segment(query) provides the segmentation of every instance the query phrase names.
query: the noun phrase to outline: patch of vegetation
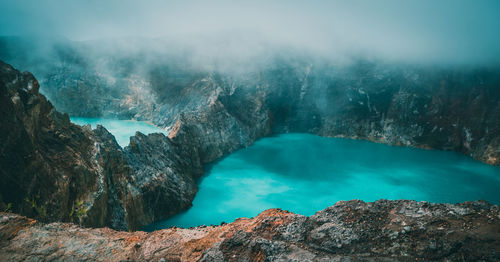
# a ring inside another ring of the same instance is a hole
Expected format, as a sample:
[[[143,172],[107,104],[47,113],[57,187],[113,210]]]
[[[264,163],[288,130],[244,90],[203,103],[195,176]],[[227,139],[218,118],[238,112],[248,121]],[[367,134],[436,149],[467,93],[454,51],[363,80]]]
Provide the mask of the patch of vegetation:
[[[83,206],[83,201],[80,200],[73,203],[72,206],[69,216],[72,221],[75,217],[78,219],[79,222],[86,214],[87,212],[88,211],[86,207]]]
[[[12,212],[12,203],[8,203],[6,206],[6,207],[3,212],[10,213]]]
[[[34,209],[39,217],[42,218],[42,219],[47,217],[47,212],[46,207],[42,205],[38,205],[36,199],[40,198],[39,197],[38,195],[35,199],[35,197],[30,198],[32,199],[26,198],[25,197],[25,201],[30,205],[32,209]]]

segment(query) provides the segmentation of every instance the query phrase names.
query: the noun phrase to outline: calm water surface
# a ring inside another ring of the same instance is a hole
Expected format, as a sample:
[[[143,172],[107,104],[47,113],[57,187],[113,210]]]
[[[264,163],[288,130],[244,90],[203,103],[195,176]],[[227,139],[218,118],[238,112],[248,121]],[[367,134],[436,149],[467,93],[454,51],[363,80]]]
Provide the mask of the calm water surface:
[[[99,124],[105,127],[110,133],[114,135],[116,140],[121,147],[128,146],[130,137],[135,135],[136,131],[138,131],[144,134],[157,133],[163,133],[167,134],[165,130],[146,122],[129,120],[120,120],[100,118],[71,117],[71,122],[75,123],[79,125],[85,125],[90,124],[92,128],[96,128],[96,125]]]
[[[442,151],[390,146],[365,141],[334,138],[327,138],[306,134],[287,134],[259,140],[251,147],[237,151],[211,166],[200,182],[199,189],[192,206],[188,211],[166,220],[147,226],[144,230],[154,230],[173,226],[184,227],[215,224],[230,222],[239,217],[252,217],[269,208],[280,208],[306,215],[311,215],[341,200],[360,199],[366,201],[372,201],[380,199],[409,199],[445,203],[452,203],[483,199],[500,205],[500,168],[480,163],[458,153]]]
[[[251,147],[234,152],[225,158],[207,167],[207,171],[199,184],[199,191],[194,200],[192,208],[185,212],[166,220],[147,226],[144,230],[152,230],[174,226],[185,227],[233,222],[237,217],[252,217],[269,208],[280,208],[305,215],[311,215],[341,200],[360,199],[366,201],[372,201],[380,199],[409,199],[445,203],[453,203],[483,199],[500,205],[500,168],[480,163],[458,153],[433,150],[389,146],[365,141],[323,137],[307,134],[286,134],[259,140]],[[146,122],[130,121],[95,118],[83,118],[71,117],[72,121],[80,125],[91,124],[93,129],[98,124],[104,125],[115,137],[118,143],[123,147],[129,145],[129,137],[135,135],[136,130],[146,134],[165,131]]]

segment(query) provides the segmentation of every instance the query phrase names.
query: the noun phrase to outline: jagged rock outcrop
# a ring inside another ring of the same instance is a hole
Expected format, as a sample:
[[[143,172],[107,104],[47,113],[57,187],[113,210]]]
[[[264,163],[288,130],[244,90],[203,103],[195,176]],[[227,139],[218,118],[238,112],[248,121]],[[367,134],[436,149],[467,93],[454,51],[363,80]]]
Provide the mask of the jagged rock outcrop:
[[[265,68],[257,74],[230,76],[220,73],[210,74],[201,79],[195,78],[183,88],[177,88],[177,97],[182,95],[182,101],[166,98],[157,102],[156,110],[152,114],[152,121],[161,126],[175,126],[176,130],[186,130],[194,145],[200,148],[202,160],[211,161],[238,148],[250,145],[256,139],[273,133],[294,132],[307,132],[321,135],[364,139],[388,144],[458,151],[484,162],[495,165],[500,164],[500,69],[448,70],[440,68],[428,69],[420,67],[379,65],[371,63],[359,62],[343,68],[297,64],[279,64],[274,68]],[[171,86],[154,86],[154,93],[161,94]]]
[[[302,216],[278,209],[270,209],[251,219],[241,218],[232,223],[218,226],[206,226],[187,229],[173,228],[156,231],[151,233],[139,232],[128,233],[106,229],[84,229],[72,224],[59,223],[45,224],[14,214],[0,213],[0,252],[4,260],[62,260],[66,261],[83,260],[106,261],[431,261],[500,261],[500,211],[498,206],[482,202],[468,202],[456,205],[409,201],[392,201],[382,200],[368,203],[354,200],[339,203],[309,217]]]
[[[257,61],[235,62],[233,66],[245,69],[240,71],[200,66],[185,48],[170,53],[161,40],[140,40],[133,49],[122,49],[119,41],[98,41],[83,43],[59,40],[53,45],[21,38],[0,38],[0,59],[4,58],[23,68],[33,70],[42,83],[44,93],[53,101],[58,109],[76,116],[94,117],[98,116],[151,121],[161,127],[179,126],[191,135],[190,139],[197,141],[203,162],[209,162],[222,155],[253,143],[255,139],[274,133],[291,132],[309,132],[325,136],[336,136],[365,139],[389,144],[459,151],[489,164],[500,165],[500,68],[494,65],[470,67],[447,65],[412,65],[354,59],[350,63],[341,64],[295,50],[283,51],[270,48],[271,52],[255,57]],[[108,50],[100,45],[114,47]]]
[[[165,218],[189,207],[196,192],[196,180],[202,173],[203,168],[196,152],[186,149],[184,145],[177,145],[161,133],[148,136],[140,134],[132,138],[131,146],[124,150],[117,143],[112,135],[102,126],[98,126],[95,130],[70,123],[68,115],[57,112],[48,100],[39,93],[39,83],[30,73],[21,73],[10,66],[0,61],[0,137],[3,142],[0,152],[0,210],[9,210],[44,221],[71,221],[85,226],[98,227],[107,226],[117,229],[137,229],[154,221]]]
[[[39,85],[36,79],[29,73],[21,73],[6,64],[0,63],[0,87],[2,112],[1,135],[4,145],[1,149],[0,165],[1,179],[1,194],[2,206],[5,210],[7,204],[14,211],[44,220],[55,220],[76,221],[81,219],[90,208],[103,210],[102,202],[107,203],[99,198],[104,197],[104,176],[99,160],[101,137],[92,133],[92,131],[71,124],[68,116],[57,112],[47,100],[38,91]],[[105,131],[101,132],[106,135]]]
[[[133,179],[138,190],[136,194],[141,200],[143,204],[141,209],[135,210],[135,217],[144,219],[137,224],[143,226],[158,220],[174,215],[191,206],[191,204],[197,191],[196,181],[203,173],[203,167],[196,151],[194,151],[186,145],[178,144],[160,133],[152,134],[146,136],[137,132],[137,135],[131,138],[130,145],[124,149],[126,160],[133,168]]]

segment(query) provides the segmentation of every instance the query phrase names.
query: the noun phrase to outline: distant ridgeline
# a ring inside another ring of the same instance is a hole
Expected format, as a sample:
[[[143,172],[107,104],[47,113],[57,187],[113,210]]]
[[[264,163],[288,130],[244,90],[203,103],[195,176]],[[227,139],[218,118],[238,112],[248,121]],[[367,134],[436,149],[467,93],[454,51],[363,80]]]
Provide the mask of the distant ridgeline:
[[[237,148],[251,144],[255,139],[272,133],[295,132],[308,132],[326,136],[338,136],[365,139],[389,144],[414,146],[458,151],[484,162],[500,165],[500,66],[412,65],[354,58],[349,62],[338,63],[291,50],[285,51],[274,48],[251,61],[233,62],[234,66],[201,65],[188,53],[145,48],[161,44],[160,40],[143,39],[136,49],[123,52],[119,43],[111,40],[76,42],[60,39],[51,44],[36,39],[14,38],[0,38],[0,58],[20,68],[34,72],[41,84],[41,89],[58,110],[72,116],[146,120],[162,128],[189,125],[190,135],[199,143],[203,162],[209,162]],[[114,50],[101,46],[117,46]],[[221,137],[213,138],[216,133]]]
[[[254,64],[245,71],[202,67],[179,55],[157,55],[145,52],[123,53],[117,52],[98,52],[99,42],[75,43],[61,40],[58,44],[50,47],[50,52],[37,52],[36,41],[17,38],[3,38],[0,42],[0,58],[22,69],[34,72],[39,80],[41,92],[47,96],[50,103],[38,91],[38,83],[30,73],[21,73],[2,62],[0,72],[2,103],[0,138],[6,143],[0,148],[1,208],[49,221],[73,221],[88,226],[108,226],[120,229],[134,229],[171,216],[190,206],[196,191],[196,181],[203,173],[203,165],[253,143],[256,139],[277,133],[304,132],[321,135],[363,139],[390,144],[457,151],[489,164],[500,165],[500,69],[495,67],[467,68],[453,66],[415,66],[359,59],[343,64],[283,51],[270,56],[262,63]],[[68,117],[54,110],[52,104],[60,111],[73,116],[146,120],[169,130],[168,134],[135,135],[129,146],[122,149],[103,127],[91,130],[71,124]]]

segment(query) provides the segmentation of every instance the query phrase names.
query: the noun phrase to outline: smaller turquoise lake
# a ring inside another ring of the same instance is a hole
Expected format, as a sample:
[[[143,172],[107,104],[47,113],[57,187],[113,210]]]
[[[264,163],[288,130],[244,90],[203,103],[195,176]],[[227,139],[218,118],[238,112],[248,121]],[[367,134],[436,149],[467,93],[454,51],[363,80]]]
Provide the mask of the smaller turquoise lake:
[[[85,125],[90,124],[93,129],[99,124],[105,127],[110,133],[114,135],[116,140],[121,147],[129,146],[130,137],[135,135],[136,131],[138,131],[144,134],[157,133],[163,133],[168,134],[165,130],[146,122],[129,120],[122,120],[98,118],[72,117],[70,118],[72,122],[79,125]]]
[[[476,200],[486,200],[495,204],[500,204],[500,167],[491,166],[474,160],[460,153],[391,146],[364,141],[336,138],[328,138],[307,134],[286,134],[259,140],[248,148],[237,151],[208,167],[206,174],[199,183],[199,190],[190,209],[169,219],[148,226],[143,229],[149,231],[173,226],[182,227],[216,224],[223,222],[230,222],[239,217],[252,217],[269,208],[280,208],[304,215],[311,215],[341,200],[360,199],[366,201],[374,201],[380,199],[408,199],[444,203],[453,203]]]

